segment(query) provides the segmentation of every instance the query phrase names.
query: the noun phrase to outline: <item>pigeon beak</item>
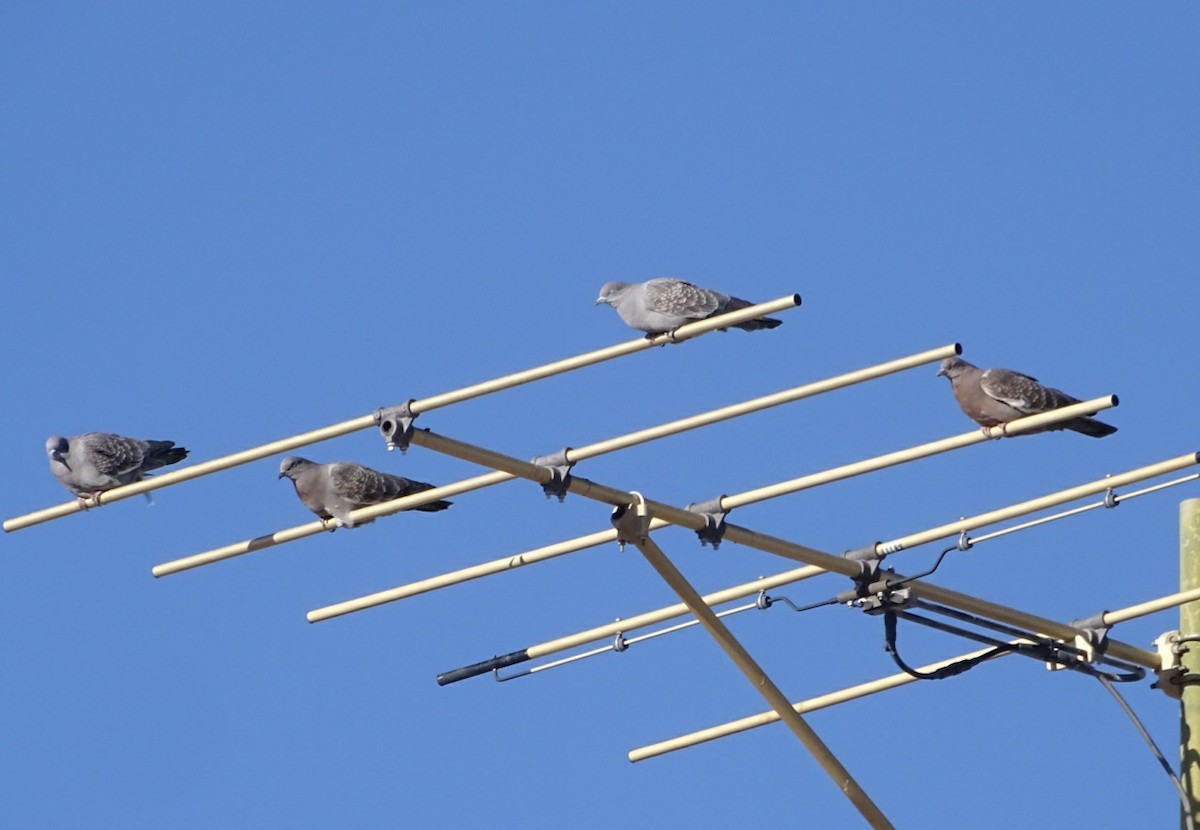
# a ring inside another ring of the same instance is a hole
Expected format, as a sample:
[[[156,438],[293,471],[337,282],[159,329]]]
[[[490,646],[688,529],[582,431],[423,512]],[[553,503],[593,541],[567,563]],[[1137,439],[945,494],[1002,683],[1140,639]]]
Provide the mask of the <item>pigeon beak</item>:
[[[286,477],[286,473],[282,472],[280,472],[277,477],[277,479],[281,479],[285,477]]]
[[[939,368],[935,376],[947,376],[947,372],[943,369]]]
[[[597,306],[601,304],[604,304],[606,301],[604,297],[598,297],[595,302],[596,307]]]

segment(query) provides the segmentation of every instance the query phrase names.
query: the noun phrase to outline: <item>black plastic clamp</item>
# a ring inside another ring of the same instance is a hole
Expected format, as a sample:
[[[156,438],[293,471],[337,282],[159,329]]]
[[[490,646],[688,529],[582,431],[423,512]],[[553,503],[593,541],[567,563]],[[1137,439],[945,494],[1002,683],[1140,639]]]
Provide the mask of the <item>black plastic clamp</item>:
[[[564,501],[567,495],[571,476],[570,471],[575,463],[567,458],[571,448],[569,447],[554,453],[533,458],[530,463],[549,469],[553,476],[546,482],[541,485],[547,499],[553,496],[558,498],[560,503]]]

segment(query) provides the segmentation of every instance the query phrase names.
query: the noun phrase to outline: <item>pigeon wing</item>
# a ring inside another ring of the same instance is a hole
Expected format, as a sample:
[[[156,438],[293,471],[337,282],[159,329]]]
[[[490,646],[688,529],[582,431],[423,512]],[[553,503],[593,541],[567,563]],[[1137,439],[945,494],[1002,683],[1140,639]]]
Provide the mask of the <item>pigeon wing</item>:
[[[387,501],[400,495],[393,476],[359,465],[350,463],[335,463],[330,465],[328,472],[332,492],[341,499],[356,506],[365,506]]]
[[[1026,414],[1033,414],[1050,410],[1075,402],[1075,399],[1057,390],[1041,385],[1035,378],[1006,369],[990,369],[983,372],[980,379],[980,387],[988,396]]]
[[[650,279],[644,284],[648,308],[661,314],[677,316],[693,319],[703,319],[717,312],[729,298],[717,292],[702,288],[681,280],[666,278]]]
[[[84,436],[82,451],[96,470],[104,475],[116,478],[140,468],[145,457],[143,442],[110,433],[89,433]]]

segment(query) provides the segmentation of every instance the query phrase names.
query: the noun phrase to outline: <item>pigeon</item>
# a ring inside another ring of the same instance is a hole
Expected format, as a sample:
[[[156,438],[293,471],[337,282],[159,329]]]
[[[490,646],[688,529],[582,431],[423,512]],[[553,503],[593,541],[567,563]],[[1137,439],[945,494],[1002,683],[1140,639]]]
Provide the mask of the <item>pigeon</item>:
[[[1057,409],[1080,401],[1057,389],[1041,385],[1035,378],[1016,372],[1004,369],[981,370],[958,357],[943,359],[937,374],[948,378],[959,406],[966,415],[984,428],[1005,424],[1018,418]],[[1045,430],[1069,429],[1093,437],[1103,437],[1116,432],[1117,428],[1090,417],[1083,416],[1048,426]]]
[[[748,301],[672,278],[654,278],[642,283],[609,282],[602,286],[595,305],[610,304],[626,324],[633,328],[647,333],[649,337],[673,330],[686,323],[747,307],[753,304]],[[764,317],[736,324],[737,328],[749,331],[775,328],[783,322],[773,318]]]
[[[91,432],[66,438],[55,435],[47,439],[46,446],[51,471],[61,484],[76,496],[81,506],[90,507],[98,503],[97,497],[102,492],[141,480],[155,469],[182,461],[188,454],[188,450],[177,446],[171,441],[135,439],[109,433]]]
[[[278,478],[290,478],[303,505],[324,520],[334,518],[340,526],[351,527],[355,525],[349,514],[352,510],[389,501],[430,489],[433,485],[378,471],[357,464],[342,462],[321,464],[296,456],[288,456],[282,460]],[[419,511],[432,512],[443,510],[451,505],[450,501],[438,500],[412,508]]]

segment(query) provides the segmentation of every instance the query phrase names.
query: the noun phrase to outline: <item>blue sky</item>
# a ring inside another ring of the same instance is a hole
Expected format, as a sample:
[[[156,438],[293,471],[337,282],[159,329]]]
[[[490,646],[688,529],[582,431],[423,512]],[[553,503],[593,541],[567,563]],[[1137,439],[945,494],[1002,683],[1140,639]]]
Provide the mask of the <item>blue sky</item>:
[[[0,503],[6,518],[64,501],[41,450],[46,436],[97,430],[180,441],[196,462],[629,338],[612,309],[591,305],[603,281],[673,275],[758,300],[799,292],[805,301],[775,332],[717,334],[426,414],[419,425],[520,457],[576,446],[955,341],[976,364],[1018,369],[1082,397],[1119,393],[1111,439],[1058,433],[990,443],[737,511],[736,523],[836,553],[1196,450],[1194,362],[1200,168],[1195,7],[1112,4],[253,4],[11,4],[0,12],[0,255],[6,288],[0,319],[7,397]],[[521,481],[458,497],[449,512],[398,516],[156,581],[153,564],[309,521],[271,459],[4,537],[0,583],[0,812],[10,827],[472,827],[519,820],[528,827],[720,826],[745,820],[860,827],[857,814],[783,726],[763,729],[634,765],[629,749],[764,710],[765,704],[703,633],[696,629],[518,681],[435,685],[436,673],[676,601],[636,551],[602,548],[313,626],[307,610],[607,527],[607,507],[574,497],[561,506]],[[952,680],[920,684],[811,715],[811,724],[897,826],[1045,827],[1050,806],[1079,827],[1159,826],[1176,820],[1177,798],[1127,722],[1097,682],[1010,657]],[[932,366],[580,464],[577,474],[678,505],[764,485],[971,429]],[[1188,486],[987,543],[946,561],[937,582],[1064,621],[1176,590],[1178,500],[1198,494]],[[893,673],[879,620],[836,606],[797,616],[779,608],[733,617],[730,627],[793,700]],[[792,563],[727,543],[714,553],[682,530],[662,530],[657,541],[702,592],[793,567]],[[482,470],[420,449],[388,455],[377,435],[364,432],[305,449],[314,461],[351,460],[443,484]],[[1143,682],[1123,689],[1167,753],[1175,757],[1177,706]],[[902,629],[906,657],[917,663],[971,650],[958,640]],[[1141,646],[1178,623],[1174,612],[1118,627],[1114,636]],[[780,591],[801,604],[844,590],[846,581],[827,576]],[[925,567],[939,546],[897,555],[901,571]]]

